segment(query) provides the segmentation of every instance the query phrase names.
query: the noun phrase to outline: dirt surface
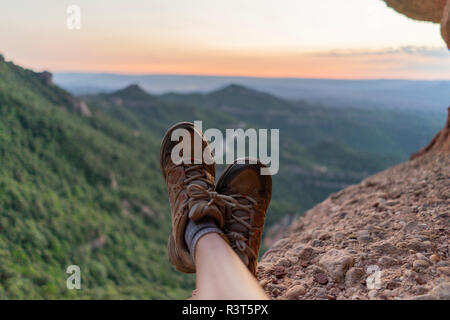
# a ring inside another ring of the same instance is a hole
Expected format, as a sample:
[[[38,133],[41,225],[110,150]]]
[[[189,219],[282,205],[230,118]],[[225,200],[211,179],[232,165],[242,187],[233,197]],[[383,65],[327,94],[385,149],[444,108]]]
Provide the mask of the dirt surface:
[[[450,299],[449,227],[450,223],[450,153],[440,149],[435,146],[411,160],[370,177],[331,196],[310,210],[292,224],[283,238],[278,241],[264,254],[258,267],[258,277],[265,290],[272,298],[281,299]],[[448,141],[441,141],[443,146],[447,146]]]

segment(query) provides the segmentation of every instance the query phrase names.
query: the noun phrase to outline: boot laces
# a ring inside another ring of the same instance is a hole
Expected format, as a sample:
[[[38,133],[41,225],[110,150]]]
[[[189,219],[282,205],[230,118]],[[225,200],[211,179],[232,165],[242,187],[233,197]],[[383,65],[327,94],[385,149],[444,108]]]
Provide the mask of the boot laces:
[[[236,249],[245,254],[253,258],[256,258],[256,254],[249,244],[249,240],[255,235],[255,228],[251,224],[251,215],[254,210],[254,206],[258,203],[254,199],[248,196],[240,194],[233,194],[227,197],[234,199],[226,203],[227,209],[230,213],[230,217],[227,222],[228,226],[238,223],[246,228],[247,232],[238,232],[234,230],[230,229],[226,230],[231,243],[232,248]],[[236,215],[236,211],[242,211],[246,213],[244,216],[240,216]],[[248,237],[244,236],[247,233]]]
[[[246,195],[240,194],[225,195],[216,192],[212,183],[207,177],[205,167],[201,164],[197,165],[184,165],[187,178],[183,181],[187,185],[186,189],[188,197],[182,208],[197,200],[204,200],[208,201],[208,206],[214,204],[229,211],[230,215],[226,225],[238,223],[247,229],[248,238],[241,232],[234,231],[230,229],[225,230],[227,235],[230,240],[231,247],[256,259],[256,254],[253,249],[249,246],[249,239],[254,236],[255,230],[250,223],[251,215],[257,202],[253,198]],[[245,216],[238,216],[234,213],[237,211],[246,212]],[[204,182],[208,187],[206,188],[202,185],[192,182],[200,182]],[[243,201],[248,202],[243,204]]]

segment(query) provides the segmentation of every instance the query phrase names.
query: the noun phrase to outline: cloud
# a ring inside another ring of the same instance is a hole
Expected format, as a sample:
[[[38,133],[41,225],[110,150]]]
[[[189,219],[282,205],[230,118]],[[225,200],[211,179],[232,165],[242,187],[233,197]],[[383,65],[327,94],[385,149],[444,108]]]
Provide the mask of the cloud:
[[[447,48],[443,47],[412,46],[405,46],[397,48],[389,48],[374,50],[368,50],[364,49],[356,50],[331,50],[326,52],[316,53],[310,53],[317,56],[332,57],[364,56],[377,56],[390,55],[388,56],[397,55],[403,55],[424,56],[429,57],[450,58],[450,52]]]

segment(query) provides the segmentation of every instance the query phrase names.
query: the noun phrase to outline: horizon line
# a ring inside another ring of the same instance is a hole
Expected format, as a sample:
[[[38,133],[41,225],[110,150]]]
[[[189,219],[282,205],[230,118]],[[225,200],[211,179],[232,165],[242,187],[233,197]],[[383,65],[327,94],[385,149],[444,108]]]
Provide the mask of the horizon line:
[[[331,77],[327,78],[321,77],[312,77],[290,76],[263,76],[241,75],[204,74],[164,73],[131,73],[113,72],[103,71],[99,72],[91,71],[52,71],[44,69],[39,71],[47,71],[53,74],[81,74],[100,75],[123,76],[135,76],[139,77],[152,76],[163,76],[186,77],[199,77],[197,78],[205,77],[228,78],[246,78],[257,79],[280,80],[324,80],[347,81],[427,81],[431,82],[440,81],[450,81],[450,78],[437,78],[431,79],[409,78],[337,78]]]

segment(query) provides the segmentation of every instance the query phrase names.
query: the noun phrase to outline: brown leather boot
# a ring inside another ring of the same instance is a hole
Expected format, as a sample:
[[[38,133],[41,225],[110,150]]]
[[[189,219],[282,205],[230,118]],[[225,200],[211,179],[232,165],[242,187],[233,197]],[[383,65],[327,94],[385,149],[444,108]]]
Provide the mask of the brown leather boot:
[[[202,155],[210,156],[213,160],[209,144],[202,134],[196,129],[192,123],[187,122],[183,122],[175,125],[167,131],[162,143],[160,153],[160,167],[168,189],[172,221],[172,231],[169,238],[168,249],[169,260],[180,272],[191,273],[195,272],[195,267],[194,262],[184,240],[184,235],[188,219],[197,221],[205,217],[210,217],[215,220],[219,228],[223,228],[224,224],[224,219],[223,215],[214,202],[217,195],[214,190],[215,182],[215,163],[207,164],[202,159],[198,159],[200,163],[198,164],[193,163],[194,157],[194,139],[197,138],[202,151]],[[180,151],[180,155],[184,160],[179,164],[175,164],[172,160],[171,154],[175,146],[184,139],[182,137],[175,141],[171,141],[172,133],[177,129],[184,129],[190,133],[191,155],[184,155]]]
[[[256,271],[258,255],[265,218],[266,212],[271,199],[272,187],[272,180],[270,175],[260,175],[260,169],[266,166],[259,161],[255,164],[250,164],[248,159],[245,159],[245,163],[239,164],[237,160],[226,168],[216,184],[216,190],[226,203],[225,208],[225,227],[224,231],[232,247],[253,275],[256,275]]]

